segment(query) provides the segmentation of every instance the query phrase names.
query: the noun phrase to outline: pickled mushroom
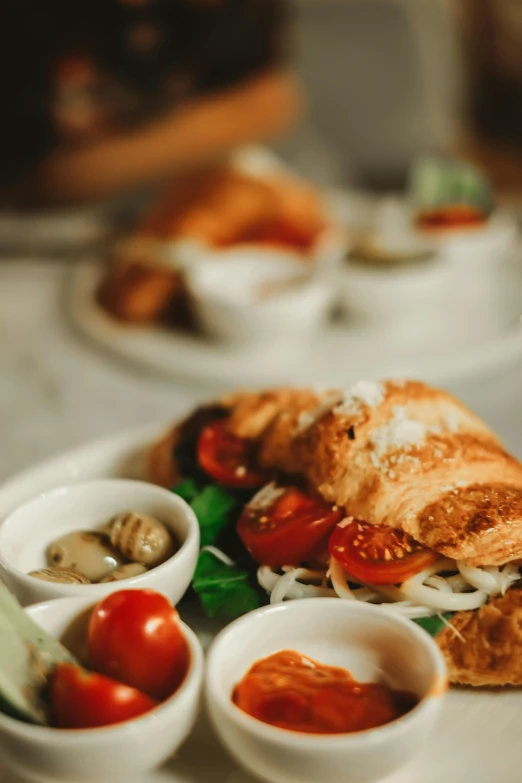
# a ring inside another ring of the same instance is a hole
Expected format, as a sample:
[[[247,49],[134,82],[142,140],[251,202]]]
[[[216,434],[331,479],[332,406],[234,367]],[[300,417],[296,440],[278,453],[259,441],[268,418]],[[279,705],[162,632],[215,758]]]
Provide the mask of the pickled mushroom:
[[[148,571],[147,567],[140,563],[127,563],[114,570],[107,576],[102,579],[100,583],[108,583],[127,579],[138,576]]]
[[[136,563],[140,563],[150,568],[160,565],[173,555],[178,548],[172,535],[166,525],[150,515],[131,511],[120,514],[113,519],[110,526],[110,539],[113,546],[118,548],[125,557]]]
[[[28,575],[44,581],[67,584],[90,584],[90,580],[88,579],[82,574],[70,569],[66,569],[51,567],[30,571]]]
[[[100,532],[84,531],[75,531],[65,535],[50,545],[47,551],[47,560],[48,566],[71,570],[82,574],[91,582],[99,582],[117,568],[125,563],[125,559],[117,549],[113,548],[106,535]]]

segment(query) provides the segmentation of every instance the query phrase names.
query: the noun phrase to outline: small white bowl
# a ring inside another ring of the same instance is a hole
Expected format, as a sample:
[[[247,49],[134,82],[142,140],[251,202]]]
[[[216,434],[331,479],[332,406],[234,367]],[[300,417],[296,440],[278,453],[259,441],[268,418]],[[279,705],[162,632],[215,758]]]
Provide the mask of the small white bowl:
[[[343,264],[351,244],[352,238],[348,229],[336,224],[332,224],[321,233],[318,238],[312,249],[311,256],[312,264],[314,264],[318,275],[331,277],[337,274],[338,270]]]
[[[330,284],[320,276],[312,274],[312,267],[292,253],[246,246],[221,253],[219,258],[195,264],[185,271],[187,283],[199,321],[208,334],[223,341],[236,344],[269,343],[275,339],[300,339],[316,331],[327,317],[333,298]],[[296,284],[260,299],[257,293],[261,286],[284,284],[294,280]]]
[[[388,196],[376,202],[372,211],[372,221],[361,234],[361,239],[373,246],[374,251],[391,257],[391,261],[377,264],[355,259],[347,260],[340,271],[338,282],[339,302],[346,317],[365,326],[397,331],[405,331],[422,327],[425,332],[437,327],[442,318],[449,276],[447,270],[437,257],[435,243],[415,230],[412,224],[412,212],[406,201]],[[393,263],[393,256],[406,258],[403,263]]]
[[[516,320],[520,309],[519,283],[520,279],[520,256],[517,245],[519,232],[516,219],[500,209],[492,215],[483,227],[471,228],[453,232],[441,232],[439,236],[435,235],[440,260],[447,272],[448,282],[444,305],[444,318],[453,323],[455,331],[463,335],[470,334],[476,339],[481,337],[488,338],[491,334],[504,329]]]
[[[113,783],[130,780],[162,764],[176,751],[191,731],[198,713],[204,669],[204,658],[200,643],[189,627],[182,623],[182,629],[190,650],[190,666],[184,682],[175,694],[146,715],[114,726],[84,730],[64,730],[25,724],[0,713],[0,755],[3,765],[20,775],[32,775],[40,781],[62,781],[66,783]],[[60,639],[73,621],[94,603],[84,597],[61,599],[35,605],[25,610],[42,628]]]
[[[489,270],[494,273],[498,273],[499,263],[506,257],[514,252],[519,234],[517,219],[508,213],[497,209],[482,226],[450,230],[428,231],[422,233],[433,241],[442,255],[455,263],[463,263],[470,274],[483,273]]]
[[[206,699],[213,727],[225,747],[241,766],[256,776],[271,783],[368,783],[393,772],[413,757],[434,727],[447,686],[446,669],[442,655],[432,638],[413,622],[374,606],[336,599],[308,599],[263,608],[247,615],[228,626],[213,642],[208,656],[206,680]],[[335,735],[318,735],[282,730],[259,721],[240,710],[231,700],[233,689],[254,662],[283,649],[296,650],[322,663],[347,668],[359,681],[383,680],[393,687],[410,691],[418,696],[419,704],[409,713],[383,727],[351,734]]]
[[[145,482],[120,479],[101,479],[68,485],[41,494],[19,507],[7,517],[0,527],[0,577],[23,605],[61,597],[89,597],[93,602],[117,590],[135,588],[151,588],[164,594],[176,605],[189,586],[195,569],[199,550],[199,525],[194,512],[180,497],[169,491]],[[47,582],[28,575],[29,572],[46,566],[45,551],[51,543],[68,532],[100,529],[112,516],[130,510],[139,511],[156,517],[171,529],[180,545],[179,550],[164,563],[138,576],[115,582],[84,585]]]
[[[289,259],[293,261],[297,261],[304,266],[314,269],[318,273],[330,273],[338,268],[345,256],[350,244],[349,231],[337,223],[330,223],[318,236],[308,251],[304,252],[288,247],[274,245],[238,244],[225,248],[214,248],[201,241],[193,238],[185,238],[175,239],[165,244],[161,254],[163,263],[177,270],[181,269],[188,273],[196,264],[226,260],[229,255],[238,253],[250,255],[254,253],[262,258]]]
[[[353,262],[347,262],[339,277],[338,296],[345,315],[348,319],[363,324],[396,331],[405,331],[422,328],[426,331],[437,330],[446,315],[444,307],[447,298],[450,276],[446,267],[437,257],[388,268]]]

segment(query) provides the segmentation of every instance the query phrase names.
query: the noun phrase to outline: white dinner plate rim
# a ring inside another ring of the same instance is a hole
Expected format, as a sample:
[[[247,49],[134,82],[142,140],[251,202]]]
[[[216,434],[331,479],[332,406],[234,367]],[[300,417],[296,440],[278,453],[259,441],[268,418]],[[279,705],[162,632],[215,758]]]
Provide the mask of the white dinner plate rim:
[[[378,335],[368,332],[365,351],[361,342],[359,356],[368,356],[371,360],[336,361],[333,356],[348,356],[340,329],[326,329],[315,340],[307,340],[305,346],[290,345],[275,352],[272,345],[260,356],[257,348],[241,352],[225,348],[209,340],[193,337],[165,328],[150,326],[130,326],[118,323],[101,310],[94,297],[94,292],[101,277],[103,266],[98,260],[90,258],[79,263],[69,271],[66,292],[67,317],[75,330],[92,344],[127,364],[173,380],[184,380],[208,387],[225,389],[237,385],[248,387],[286,384],[313,384],[319,376],[325,384],[344,387],[361,377],[376,379],[383,376],[418,377],[435,385],[446,386],[471,380],[506,367],[522,357],[522,329],[519,319],[498,334],[477,340],[473,346],[465,350],[435,353],[430,350],[411,359],[406,355],[378,361],[371,359]],[[325,363],[325,350],[333,357]],[[323,362],[317,372],[317,362]]]

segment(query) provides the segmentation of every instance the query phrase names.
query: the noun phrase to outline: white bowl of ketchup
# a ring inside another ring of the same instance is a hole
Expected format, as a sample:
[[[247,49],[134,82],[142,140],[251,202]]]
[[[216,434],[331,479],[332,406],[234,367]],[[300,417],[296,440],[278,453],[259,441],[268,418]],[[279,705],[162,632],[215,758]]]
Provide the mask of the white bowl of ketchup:
[[[320,597],[265,607],[238,619],[217,636],[209,652],[206,679],[206,699],[211,722],[222,744],[242,767],[260,779],[276,783],[368,783],[389,775],[411,759],[435,725],[447,687],[446,669],[442,655],[429,634],[413,622],[375,606]],[[299,683],[289,668],[280,670],[284,678],[272,677],[264,670],[271,665],[278,674],[281,656],[266,662],[272,655],[286,651],[294,652]],[[321,665],[309,676],[310,660]],[[328,667],[340,667],[345,672],[334,672]]]

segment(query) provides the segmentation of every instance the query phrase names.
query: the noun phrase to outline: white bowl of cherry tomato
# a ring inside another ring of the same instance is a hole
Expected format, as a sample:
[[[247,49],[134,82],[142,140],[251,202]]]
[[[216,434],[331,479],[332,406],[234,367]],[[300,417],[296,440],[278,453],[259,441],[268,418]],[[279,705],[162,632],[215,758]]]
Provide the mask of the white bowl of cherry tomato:
[[[3,711],[11,702],[3,700],[0,715],[0,753],[3,764],[20,775],[37,775],[39,779],[79,783],[127,780],[159,766],[173,754],[191,731],[198,713],[204,668],[203,650],[195,634],[180,620],[177,612],[163,595],[150,590],[125,590],[109,595],[97,605],[86,597],[60,599],[34,605],[24,611],[44,633],[36,646],[42,676],[38,688],[31,679],[22,689],[32,697],[10,716]],[[22,640],[28,642],[24,621],[14,618],[15,626],[6,625],[7,643],[11,642],[20,627]],[[63,642],[64,648],[56,647],[53,637]],[[13,707],[17,706],[15,693]]]
[[[195,569],[199,550],[199,524],[193,511],[183,499],[167,490],[145,482],[122,479],[99,479],[63,486],[39,495],[14,510],[0,526],[0,577],[23,605],[64,597],[86,597],[94,601],[122,588],[149,588],[162,592],[176,605],[189,586]]]
[[[261,608],[233,622],[215,638],[208,655],[206,677],[206,700],[213,727],[225,747],[241,766],[259,778],[274,783],[337,783],[348,779],[352,783],[369,783],[393,772],[409,761],[435,726],[447,687],[446,669],[442,655],[430,635],[408,620],[371,605],[326,598],[318,598]]]

